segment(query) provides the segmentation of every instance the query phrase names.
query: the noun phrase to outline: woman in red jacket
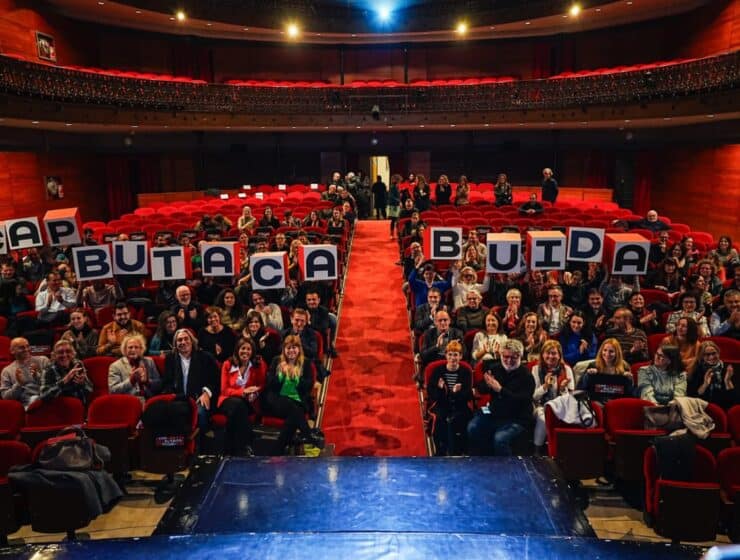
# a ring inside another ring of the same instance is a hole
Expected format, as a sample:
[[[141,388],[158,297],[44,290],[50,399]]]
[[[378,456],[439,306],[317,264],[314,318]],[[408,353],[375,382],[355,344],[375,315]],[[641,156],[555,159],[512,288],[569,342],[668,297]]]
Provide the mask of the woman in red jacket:
[[[218,405],[218,412],[225,415],[227,419],[225,434],[224,452],[228,455],[252,455],[251,445],[253,440],[253,433],[249,418],[252,413],[258,411],[260,395],[263,391],[265,383],[266,365],[257,354],[253,340],[241,338],[236,345],[233,356],[224,362],[221,372],[221,390]]]

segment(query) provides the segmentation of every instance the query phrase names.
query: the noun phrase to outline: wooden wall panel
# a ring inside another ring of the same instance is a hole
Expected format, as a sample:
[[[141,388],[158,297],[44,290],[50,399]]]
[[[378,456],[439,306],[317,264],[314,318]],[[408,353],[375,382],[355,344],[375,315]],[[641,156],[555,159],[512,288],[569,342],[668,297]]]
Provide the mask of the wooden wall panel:
[[[108,218],[104,176],[101,167],[94,157],[40,154],[24,152],[0,152],[0,178],[2,182],[4,194],[0,199],[0,220],[13,217],[36,216],[42,217],[47,210],[59,208],[79,207],[84,221]],[[43,183],[43,176],[60,176],[63,180],[64,198],[60,200],[47,200]]]
[[[740,215],[740,144],[706,148],[698,147],[665,150],[655,154],[655,163],[651,193],[651,204],[661,213],[666,213],[675,221],[689,224],[695,230],[711,232],[715,237],[721,234],[727,234],[736,239],[740,238],[740,227],[737,220]]]

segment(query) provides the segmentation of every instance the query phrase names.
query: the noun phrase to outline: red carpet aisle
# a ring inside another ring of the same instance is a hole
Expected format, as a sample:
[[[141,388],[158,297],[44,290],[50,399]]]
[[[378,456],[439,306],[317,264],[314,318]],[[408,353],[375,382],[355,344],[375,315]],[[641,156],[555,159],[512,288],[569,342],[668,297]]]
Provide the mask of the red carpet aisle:
[[[340,356],[334,360],[322,426],[327,442],[335,445],[335,455],[356,456],[426,456],[425,442],[416,388],[411,379],[413,367],[404,297],[401,291],[401,269],[393,264],[397,259],[397,243],[389,239],[388,221],[364,221],[358,223],[353,244],[340,319],[337,346]]]

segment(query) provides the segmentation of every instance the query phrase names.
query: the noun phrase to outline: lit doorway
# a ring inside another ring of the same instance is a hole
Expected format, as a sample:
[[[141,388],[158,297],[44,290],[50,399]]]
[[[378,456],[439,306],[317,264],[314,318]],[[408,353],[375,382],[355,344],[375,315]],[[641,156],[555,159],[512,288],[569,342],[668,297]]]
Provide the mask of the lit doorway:
[[[373,184],[376,180],[377,176],[381,176],[382,181],[388,186],[390,182],[390,165],[388,156],[371,156],[371,160],[370,183]]]

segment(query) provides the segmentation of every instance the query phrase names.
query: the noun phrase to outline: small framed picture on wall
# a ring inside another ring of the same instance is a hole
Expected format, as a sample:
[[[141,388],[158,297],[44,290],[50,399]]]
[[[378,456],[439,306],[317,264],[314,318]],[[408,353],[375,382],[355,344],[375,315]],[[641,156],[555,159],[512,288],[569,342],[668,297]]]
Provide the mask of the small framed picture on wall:
[[[56,51],[54,39],[53,37],[44,33],[37,31],[36,36],[37,52],[39,59],[55,62],[57,61]]]
[[[58,176],[44,176],[44,184],[46,195],[47,200],[59,200],[64,198],[64,194],[62,178]]]

